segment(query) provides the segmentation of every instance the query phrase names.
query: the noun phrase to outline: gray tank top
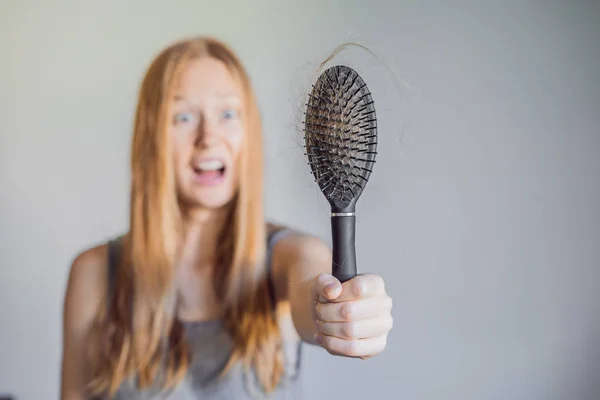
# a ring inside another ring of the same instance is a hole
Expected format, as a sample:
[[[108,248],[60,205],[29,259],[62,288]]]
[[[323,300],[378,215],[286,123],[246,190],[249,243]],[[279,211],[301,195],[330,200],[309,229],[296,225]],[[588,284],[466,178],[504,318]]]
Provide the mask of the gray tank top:
[[[286,362],[285,372],[276,390],[268,396],[261,391],[255,375],[245,373],[241,364],[236,365],[223,377],[219,379],[218,375],[224,367],[233,348],[233,342],[219,320],[184,323],[185,334],[189,344],[192,356],[190,368],[182,382],[174,389],[168,392],[140,391],[132,384],[128,382],[123,383],[113,400],[194,400],[198,399],[217,400],[255,400],[259,399],[280,400],[297,400],[302,399],[300,378],[301,342],[284,342],[284,350]],[[119,254],[119,243],[118,239],[108,242],[109,272],[109,288],[111,288]],[[267,260],[270,272],[272,250],[275,244],[289,230],[280,229],[269,234],[267,241]],[[274,291],[271,285],[271,296]]]

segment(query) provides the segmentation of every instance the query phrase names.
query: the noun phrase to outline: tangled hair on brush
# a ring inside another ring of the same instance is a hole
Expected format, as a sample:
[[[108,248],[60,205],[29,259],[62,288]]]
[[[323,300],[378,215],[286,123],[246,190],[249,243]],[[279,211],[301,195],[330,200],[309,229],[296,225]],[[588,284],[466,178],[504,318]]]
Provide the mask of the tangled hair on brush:
[[[293,117],[290,126],[290,130],[293,134],[292,139],[296,149],[305,147],[306,142],[305,127],[302,123],[305,119],[306,103],[306,94],[311,92],[313,82],[318,81],[321,76],[342,53],[351,49],[356,49],[374,58],[379,66],[384,67],[382,72],[377,75],[385,80],[385,96],[379,96],[378,111],[388,111],[393,107],[393,120],[387,119],[393,123],[389,128],[391,132],[398,140],[398,145],[404,133],[405,128],[409,127],[407,114],[408,102],[414,93],[415,88],[405,80],[401,78],[392,64],[382,53],[374,50],[375,46],[369,46],[353,41],[348,41],[336,46],[324,58],[312,63],[307,63],[298,69],[291,84],[291,90],[293,97],[288,99],[292,105]],[[369,72],[374,69],[363,60],[359,62],[363,68],[356,68],[354,61],[345,63],[358,71]],[[379,139],[383,140],[388,139],[387,135]],[[344,63],[338,61],[339,65]],[[359,60],[353,57],[352,60]]]
[[[321,190],[331,204],[341,211],[353,205],[361,194],[371,174],[377,152],[377,121],[373,100],[367,85],[355,70],[346,66],[335,66],[324,71],[314,85],[306,107],[304,127],[305,135],[306,151],[313,174]]]

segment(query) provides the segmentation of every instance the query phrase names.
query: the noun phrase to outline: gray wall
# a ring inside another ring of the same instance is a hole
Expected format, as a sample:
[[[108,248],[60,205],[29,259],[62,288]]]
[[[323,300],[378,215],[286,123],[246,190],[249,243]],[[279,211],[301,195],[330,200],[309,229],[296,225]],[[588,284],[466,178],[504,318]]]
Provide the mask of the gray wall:
[[[358,208],[357,250],[360,270],[382,274],[395,301],[395,326],[385,353],[367,362],[336,358],[314,348],[305,352],[306,399],[438,399],[587,400],[600,398],[600,81],[600,9],[596,1],[470,3],[389,1],[257,1],[236,5],[202,1],[68,1],[5,0],[0,2],[0,322],[0,390],[14,393],[19,400],[57,398],[61,345],[61,305],[69,264],[76,251],[123,231],[127,221],[129,143],[137,86],[150,59],[164,45],[185,35],[211,33],[231,43],[243,58],[253,78],[265,118],[268,172],[266,200],[270,216],[328,239],[329,231],[328,207],[312,181],[301,149],[298,112],[319,61],[340,42],[358,40],[386,58],[382,63],[364,51],[348,50],[337,59],[358,69],[372,89],[380,122],[379,162]],[[393,72],[411,86],[400,85]]]

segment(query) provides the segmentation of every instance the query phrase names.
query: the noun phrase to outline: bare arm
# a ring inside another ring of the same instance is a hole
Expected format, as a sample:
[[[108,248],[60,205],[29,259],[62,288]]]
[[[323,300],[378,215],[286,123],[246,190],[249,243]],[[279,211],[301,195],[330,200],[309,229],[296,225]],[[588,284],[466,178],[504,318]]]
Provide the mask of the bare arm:
[[[315,279],[321,274],[331,272],[331,264],[332,260],[330,250],[324,242],[318,238],[298,233],[294,233],[282,239],[276,248],[273,256],[274,260],[274,271],[276,275],[278,297],[289,301],[293,324],[300,338],[307,343],[315,344],[313,337],[317,331],[314,319],[313,295],[311,293]]]
[[[83,252],[76,257],[71,267],[64,299],[63,320],[63,344],[61,382],[61,400],[83,400],[87,398],[84,388],[86,378],[85,373],[86,369],[84,357],[85,355],[86,339],[104,295],[106,288],[106,246],[98,246]]]

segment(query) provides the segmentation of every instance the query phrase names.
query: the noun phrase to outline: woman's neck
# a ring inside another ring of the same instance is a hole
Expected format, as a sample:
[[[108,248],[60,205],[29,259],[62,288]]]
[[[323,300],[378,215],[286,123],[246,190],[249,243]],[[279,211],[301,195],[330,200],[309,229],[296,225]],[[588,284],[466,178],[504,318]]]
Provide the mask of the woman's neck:
[[[221,317],[221,310],[213,282],[214,270],[219,267],[217,263],[217,252],[221,231],[227,222],[228,211],[225,207],[223,210],[215,210],[197,209],[192,211],[186,210],[182,213],[183,219],[184,236],[177,270],[178,312],[179,318],[186,321],[212,320]]]
[[[205,209],[194,209],[192,210],[185,210],[183,214],[183,220],[184,234],[182,246],[181,259],[182,267],[198,268],[209,265],[214,265],[216,258],[216,254],[221,231],[226,223],[227,213],[226,209],[213,210]]]

